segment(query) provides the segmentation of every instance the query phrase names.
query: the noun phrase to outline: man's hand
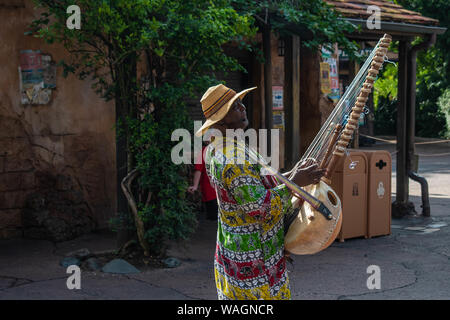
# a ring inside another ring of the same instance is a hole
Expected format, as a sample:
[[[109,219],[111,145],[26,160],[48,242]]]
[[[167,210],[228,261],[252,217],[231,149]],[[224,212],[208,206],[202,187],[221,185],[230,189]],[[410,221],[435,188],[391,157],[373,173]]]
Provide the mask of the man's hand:
[[[187,190],[189,193],[193,194],[197,189],[197,187],[193,186],[189,186]]]
[[[320,182],[321,177],[325,174],[326,170],[327,169],[319,169],[317,164],[314,164],[307,167],[301,166],[298,168],[296,173],[292,180],[294,183],[301,187],[307,186],[311,184],[316,184]]]

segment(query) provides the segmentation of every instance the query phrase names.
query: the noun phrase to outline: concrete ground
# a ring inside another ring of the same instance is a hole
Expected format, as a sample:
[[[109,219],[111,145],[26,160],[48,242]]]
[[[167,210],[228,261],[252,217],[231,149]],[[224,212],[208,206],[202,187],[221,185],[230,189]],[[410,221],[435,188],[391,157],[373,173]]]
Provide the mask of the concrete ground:
[[[343,242],[336,242],[320,253],[308,256],[293,256],[293,265],[288,264],[293,299],[318,300],[355,299],[359,300],[374,299],[446,299],[450,298],[450,193],[450,153],[450,143],[438,145],[418,145],[418,152],[424,155],[420,160],[420,174],[427,178],[430,188],[431,218],[413,217],[392,220],[392,234],[369,239],[350,239]],[[115,249],[115,235],[108,233],[89,234],[74,240],[55,244],[48,241],[13,239],[0,241],[0,300],[19,299],[78,299],[101,300],[117,299],[124,300],[155,299],[217,299],[212,267],[215,244],[216,223],[200,219],[199,228],[191,240],[181,245],[173,246],[169,253],[183,262],[177,268],[142,270],[139,274],[119,275],[82,271],[81,278],[81,289],[69,290],[65,284],[69,275],[58,263],[68,252],[87,247],[92,252]],[[368,273],[368,268],[371,264],[380,267],[380,289],[368,289],[367,282],[372,273]],[[411,198],[420,214],[420,186],[412,181],[410,185]],[[395,152],[394,147],[388,144],[377,144],[373,148]],[[393,172],[393,199],[395,199],[395,159],[394,155]]]

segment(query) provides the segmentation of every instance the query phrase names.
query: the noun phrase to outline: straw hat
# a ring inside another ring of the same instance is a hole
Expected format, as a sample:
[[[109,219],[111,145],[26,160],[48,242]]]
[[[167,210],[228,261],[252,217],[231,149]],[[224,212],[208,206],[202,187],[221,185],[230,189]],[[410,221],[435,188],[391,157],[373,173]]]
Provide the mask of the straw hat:
[[[196,136],[202,136],[206,132],[209,127],[223,119],[226,115],[237,98],[242,98],[250,91],[256,89],[256,87],[249,88],[237,93],[233,90],[228,88],[221,84],[208,88],[203,96],[200,101],[202,105],[202,108],[206,121],[200,129],[196,132]]]

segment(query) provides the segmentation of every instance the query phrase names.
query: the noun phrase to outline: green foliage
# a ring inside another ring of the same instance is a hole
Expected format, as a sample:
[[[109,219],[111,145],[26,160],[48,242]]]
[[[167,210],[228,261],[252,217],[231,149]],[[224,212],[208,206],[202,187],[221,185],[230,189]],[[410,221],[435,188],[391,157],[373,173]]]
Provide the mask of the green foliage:
[[[380,70],[378,77],[374,85],[373,95],[374,99],[374,115],[375,119],[374,126],[374,133],[377,135],[396,135],[397,106],[398,106],[397,96],[398,86],[398,65],[386,62],[385,62]],[[389,49],[391,51],[398,52],[398,41],[393,41]]]
[[[358,51],[358,47],[355,42],[350,41],[345,35],[345,32],[351,33],[356,30],[356,26],[341,18],[340,14],[322,0],[232,0],[233,4],[238,11],[250,14],[262,25],[269,23],[273,30],[283,36],[288,34],[299,33],[299,27],[303,27],[303,31],[310,31],[312,38],[301,42],[307,47],[316,49],[321,45],[325,45],[328,43],[337,43],[353,58],[357,57],[353,54]]]
[[[148,8],[153,1],[145,0],[128,1],[124,0],[105,1],[79,0],[75,2],[81,8],[81,30],[67,28],[66,20],[69,16],[66,12],[66,8],[75,3],[72,0],[34,0],[36,4],[44,10],[40,18],[34,20],[30,27],[35,36],[40,37],[49,43],[60,42],[71,54],[71,61],[60,61],[60,65],[64,67],[64,74],[75,73],[82,79],[89,77],[93,79],[93,88],[106,99],[116,98],[115,93],[120,86],[118,78],[122,76],[119,66],[145,48],[150,40],[151,32],[147,23],[140,23],[145,20],[148,13]],[[135,82],[136,78],[128,80]],[[130,92],[131,97],[135,92]]]
[[[145,238],[154,254],[164,253],[167,240],[185,239],[195,228],[195,214],[185,196],[187,186],[186,167],[174,165],[170,158],[172,146],[171,134],[174,129],[191,127],[187,122],[185,97],[197,96],[211,85],[217,83],[215,74],[220,71],[244,70],[237,61],[224,53],[223,46],[232,42],[247,50],[258,52],[252,42],[255,38],[259,21],[267,9],[271,15],[270,26],[277,32],[283,35],[291,32],[293,26],[300,24],[312,32],[313,39],[305,42],[308,47],[316,47],[320,44],[338,42],[347,52],[353,52],[356,46],[344,37],[343,32],[354,30],[353,26],[343,20],[321,0],[294,1],[192,0],[188,1],[170,0],[77,0],[76,4],[81,8],[81,30],[66,28],[67,6],[74,4],[72,0],[34,0],[43,14],[30,25],[30,33],[50,43],[61,42],[71,54],[71,61],[60,61],[65,74],[74,73],[82,79],[90,78],[97,93],[106,99],[114,99],[118,116],[116,125],[117,135],[125,137],[128,157],[128,172],[137,167],[140,173],[137,185],[133,186],[133,194],[138,203],[139,214],[145,225]]]
[[[445,90],[443,94],[439,97],[438,102],[439,110],[445,115],[446,119],[447,130],[446,130],[445,134],[443,134],[445,138],[450,138],[450,88]]]
[[[449,31],[437,37],[436,44],[432,47],[418,52],[417,62],[416,83],[416,135],[424,137],[442,137],[449,136],[449,126],[446,122],[446,109],[441,105],[445,103],[445,93],[450,87],[450,52],[448,49],[450,45],[450,34]],[[375,119],[385,119],[390,116],[393,99],[396,95],[397,83],[397,73],[392,66],[385,64],[383,72],[374,87]],[[425,16],[434,18],[439,20],[439,26],[450,28],[450,17],[448,13],[450,10],[450,2],[443,0],[401,0],[396,2],[407,8],[421,13]],[[385,126],[382,124],[375,124],[378,129],[378,134],[388,134],[387,132],[392,130],[388,121]],[[420,38],[416,38],[411,44],[414,45],[424,41]],[[443,100],[439,100],[441,96]]]
[[[170,159],[171,149],[174,143],[170,143],[172,130],[188,126],[185,105],[181,104],[169,105],[158,122],[154,121],[152,114],[147,114],[143,120],[133,119],[128,119],[132,134],[130,150],[136,155],[137,168],[140,170],[139,183],[141,190],[145,190],[144,196],[151,192],[152,201],[149,205],[145,205],[143,200],[139,206],[139,213],[145,224],[145,237],[154,255],[163,253],[168,240],[175,239],[179,240],[188,238],[196,226],[196,218],[192,206],[186,198],[187,180],[180,177],[186,177],[187,166],[174,165]]]
[[[194,230],[196,223],[196,213],[185,196],[187,187],[187,168],[173,164],[171,160],[171,134],[174,129],[191,127],[187,121],[185,98],[204,90],[215,81],[215,71],[243,70],[236,60],[226,55],[222,48],[225,43],[235,42],[240,46],[251,50],[251,46],[244,40],[254,38],[256,31],[253,18],[248,14],[237,13],[227,0],[212,1],[202,0],[181,1],[169,0],[104,0],[100,1],[80,0],[75,3],[81,8],[82,23],[80,30],[66,28],[66,9],[73,1],[34,0],[42,7],[42,15],[31,24],[31,33],[51,43],[56,42],[63,43],[71,55],[71,61],[61,61],[65,74],[75,73],[82,79],[89,77],[93,80],[95,90],[106,99],[114,98],[119,115],[116,125],[117,134],[126,138],[128,162],[128,172],[137,167],[140,174],[136,185],[132,186],[134,196],[138,203],[138,212],[145,225],[145,237],[152,254],[163,254],[168,240],[186,239]],[[143,70],[143,76],[138,80],[137,69]]]
[[[374,85],[374,91],[373,91],[375,110],[379,104],[379,98],[382,97],[387,98],[391,101],[397,97],[398,82],[397,71],[397,67],[392,64],[385,63],[380,73],[379,80],[378,78]]]
[[[417,84],[416,107],[416,134],[420,136],[431,137],[441,137],[449,135],[444,113],[439,109],[438,100],[450,86],[450,49],[450,33],[448,30],[442,35],[437,36],[436,44],[430,48],[419,52],[417,62]],[[446,0],[401,0],[397,2],[406,8],[419,12],[425,16],[437,19],[439,20],[439,26],[443,27],[450,28],[450,2]]]
[[[442,62],[442,58],[439,52],[436,48],[431,48],[418,54],[417,72],[416,111],[416,131],[417,135],[425,137],[444,137],[447,133],[447,129],[445,116],[439,108],[438,103],[438,99],[444,92],[446,88],[450,88],[450,83],[441,75],[445,74],[445,63]]]
[[[375,135],[396,135],[396,129],[397,111],[398,103],[396,98],[392,99],[381,95],[379,95],[377,107],[374,113],[375,118],[374,125],[374,131]]]
[[[194,229],[196,220],[191,206],[186,198],[187,180],[180,177],[186,177],[186,167],[175,165],[170,158],[172,148],[176,142],[171,142],[171,133],[178,128],[191,128],[184,101],[187,96],[195,96],[217,81],[214,73],[218,71],[243,70],[236,60],[226,55],[221,47],[225,44],[234,41],[243,47],[248,46],[243,39],[254,37],[256,30],[252,25],[253,19],[248,15],[240,15],[230,6],[228,1],[216,1],[212,2],[199,0],[186,2],[168,1],[154,13],[151,21],[156,27],[154,37],[145,52],[151,76],[143,93],[144,106],[153,107],[153,111],[145,115],[143,119],[129,118],[128,123],[131,132],[130,143],[130,151],[135,155],[136,165],[140,172],[139,184],[144,193],[151,192],[152,196],[151,205],[146,206],[140,205],[139,211],[146,226],[146,239],[155,254],[163,252],[168,239],[185,239]]]
[[[435,60],[442,68],[440,68],[441,75],[441,79],[448,85],[450,81],[450,51],[447,49],[450,48],[450,31],[448,30],[450,27],[450,17],[449,13],[450,9],[450,2],[446,0],[397,0],[397,2],[406,8],[418,12],[427,17],[430,17],[439,20],[439,26],[447,28],[447,30],[444,34],[437,36],[436,44],[432,48],[422,52],[421,56],[430,54],[430,56],[434,56]],[[429,66],[430,70],[433,66]],[[418,60],[421,60],[420,56]]]

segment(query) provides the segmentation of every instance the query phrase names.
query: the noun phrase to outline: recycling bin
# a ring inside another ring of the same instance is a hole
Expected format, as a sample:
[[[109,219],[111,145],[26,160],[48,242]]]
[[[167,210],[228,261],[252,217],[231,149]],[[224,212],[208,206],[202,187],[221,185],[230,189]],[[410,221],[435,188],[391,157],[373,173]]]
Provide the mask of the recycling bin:
[[[391,179],[392,165],[391,156],[388,151],[380,150],[374,151],[364,151],[368,160],[368,204],[367,211],[368,223],[367,234],[369,238],[371,237],[391,234]]]
[[[340,198],[342,206],[342,226],[337,238],[342,243],[345,239],[359,237],[367,237],[367,170],[368,172],[367,158],[364,152],[352,150],[348,150],[347,155],[340,160],[331,179],[331,186]]]

